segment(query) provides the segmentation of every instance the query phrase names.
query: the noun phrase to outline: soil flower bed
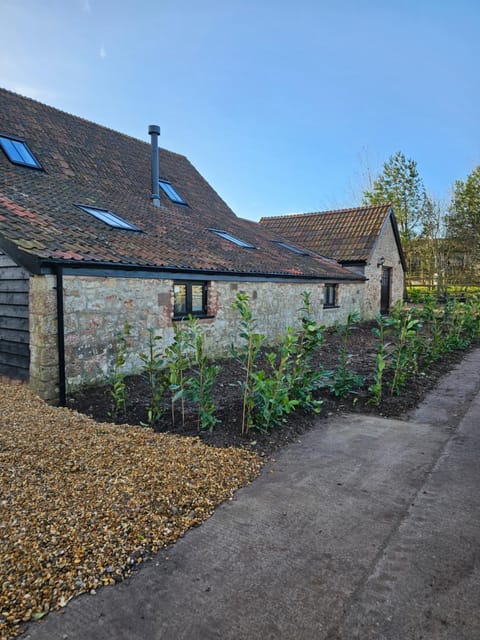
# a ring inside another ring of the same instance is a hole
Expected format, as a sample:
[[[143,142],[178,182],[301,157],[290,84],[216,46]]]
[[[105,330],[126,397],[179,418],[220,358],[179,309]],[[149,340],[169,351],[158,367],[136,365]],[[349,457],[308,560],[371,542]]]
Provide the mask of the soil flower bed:
[[[17,634],[23,622],[43,617],[50,610],[64,606],[75,595],[118,582],[150,554],[173,542],[190,528],[208,518],[216,505],[225,500],[259,473],[261,462],[254,453],[234,448],[219,449],[205,445],[199,439],[158,433],[146,428],[100,423],[69,409],[53,408],[28,392],[25,387],[0,386],[0,638],[4,640]]]
[[[189,436],[199,436],[206,444],[217,447],[238,447],[253,451],[265,456],[274,455],[277,450],[296,440],[305,432],[334,413],[351,412],[371,413],[389,417],[402,416],[415,407],[443,374],[449,371],[464,355],[465,351],[455,350],[445,354],[425,370],[409,374],[407,382],[400,395],[392,394],[386,389],[381,403],[377,406],[370,403],[369,385],[373,382],[372,375],[378,341],[372,330],[377,325],[373,321],[355,325],[349,344],[350,361],[349,367],[364,377],[363,385],[344,397],[337,397],[326,387],[320,388],[314,396],[323,403],[319,415],[306,411],[296,410],[287,417],[284,423],[267,432],[251,429],[246,436],[241,436],[242,404],[240,381],[244,374],[238,362],[231,358],[217,361],[220,369],[213,391],[213,397],[219,422],[212,432],[198,430],[196,408],[185,402],[185,421],[181,420],[178,409],[173,425],[167,395],[165,399],[164,413],[155,425],[155,430]],[[99,421],[112,421],[112,385],[96,385],[74,393],[67,400],[68,406]],[[126,413],[118,417],[117,421],[137,424],[146,423],[149,391],[144,375],[126,377],[127,404]],[[338,367],[339,351],[341,347],[341,336],[333,329],[325,330],[325,341],[316,353],[316,366],[333,371]],[[385,381],[391,381],[391,372],[386,372]]]

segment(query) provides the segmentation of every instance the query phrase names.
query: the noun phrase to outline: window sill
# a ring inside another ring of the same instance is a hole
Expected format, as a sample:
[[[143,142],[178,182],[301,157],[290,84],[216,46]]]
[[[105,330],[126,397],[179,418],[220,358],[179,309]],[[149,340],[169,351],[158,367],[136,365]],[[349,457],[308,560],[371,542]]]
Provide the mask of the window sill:
[[[340,308],[340,305],[323,305],[323,308],[326,309],[336,309]]]
[[[181,316],[175,316],[171,319],[175,322],[184,322],[188,321],[191,317],[199,320],[212,319],[216,317],[213,315],[199,315],[187,314],[189,315]]]

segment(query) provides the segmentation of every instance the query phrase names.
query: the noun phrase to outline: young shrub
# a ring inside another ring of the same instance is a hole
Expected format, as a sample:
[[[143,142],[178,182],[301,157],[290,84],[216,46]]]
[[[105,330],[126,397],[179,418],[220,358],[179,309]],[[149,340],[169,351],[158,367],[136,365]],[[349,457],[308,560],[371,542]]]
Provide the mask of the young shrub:
[[[359,316],[358,312],[352,312],[348,314],[346,325],[338,326],[337,330],[342,337],[342,341],[339,353],[339,366],[333,378],[331,388],[335,396],[340,397],[344,397],[349,394],[356,393],[356,389],[363,384],[363,376],[350,369],[349,364],[352,356],[349,352],[348,347],[349,339],[354,328],[354,324],[359,321]]]
[[[242,420],[241,432],[245,436],[254,425],[255,396],[254,389],[255,385],[254,364],[265,341],[265,336],[255,331],[256,323],[252,315],[249,304],[249,298],[247,294],[238,292],[232,308],[240,314],[240,337],[243,343],[242,347],[238,349],[232,347],[232,352],[234,356],[241,364],[244,370],[244,378],[241,383],[243,399]]]
[[[438,308],[437,301],[433,296],[429,296],[425,301],[421,314],[421,321],[423,325],[425,333],[423,360],[423,366],[427,367],[433,362],[439,359],[446,348],[444,337],[444,330],[443,326],[444,316],[444,312]]]
[[[418,370],[418,364],[419,358],[423,350],[423,340],[419,338],[419,331],[421,327],[421,322],[416,316],[416,310],[407,308],[400,304],[392,311],[390,323],[395,337],[395,346],[392,360],[393,378],[390,385],[391,394],[399,395],[402,387],[404,386],[408,376],[412,372]]]
[[[130,334],[131,326],[126,322],[122,331],[118,332],[115,337],[114,348],[114,357],[111,394],[113,401],[113,406],[111,414],[116,420],[121,413],[125,419],[126,411],[127,394],[125,380],[125,373],[123,368],[126,362],[127,346],[127,339]]]
[[[379,314],[376,319],[378,326],[373,328],[372,331],[378,338],[378,346],[375,358],[375,363],[374,382],[368,388],[371,394],[371,396],[368,402],[377,406],[381,403],[383,392],[383,378],[390,355],[388,349],[391,343],[387,342],[387,337],[391,330],[388,319]]]
[[[467,305],[468,312],[469,318],[469,329],[472,340],[477,340],[480,336],[480,297],[472,294],[468,300]]]
[[[213,399],[213,388],[216,377],[220,370],[220,366],[209,364],[205,350],[205,334],[200,325],[197,319],[190,316],[186,330],[186,339],[188,350],[193,354],[191,363],[193,369],[190,375],[185,382],[186,398],[198,405],[198,430],[200,430],[212,432],[218,421],[215,415],[216,408]]]
[[[324,341],[323,332],[325,328],[311,318],[311,293],[305,290],[302,294],[303,302],[301,310],[301,327],[298,332],[293,361],[293,365],[289,374],[290,388],[290,395],[299,401],[299,406],[305,409],[309,409],[317,413],[320,412],[322,401],[313,399],[312,393],[323,386],[327,385],[332,372],[317,367],[314,363],[314,354]]]
[[[148,332],[149,343],[147,353],[141,353],[139,356],[143,363],[143,367],[142,372],[147,381],[150,394],[150,401],[147,407],[147,426],[153,426],[160,418],[164,413],[163,402],[165,391],[167,384],[166,373],[166,362],[162,352],[158,345],[162,338],[161,336],[156,336],[153,329],[149,327]]]
[[[172,426],[175,426],[175,406],[178,400],[180,400],[181,406],[181,411],[182,427],[185,423],[185,406],[184,401],[186,390],[186,379],[185,375],[190,363],[188,344],[188,336],[184,327],[179,324],[174,324],[174,337],[173,341],[165,350],[168,386],[171,396],[171,410]]]
[[[256,427],[262,430],[267,430],[285,421],[287,415],[299,404],[299,400],[291,397],[291,387],[288,370],[291,366],[293,357],[296,352],[296,336],[289,326],[285,335],[281,338],[277,351],[265,354],[270,367],[270,376],[263,370],[256,372],[252,372],[252,388],[255,404]]]
[[[463,332],[464,330],[464,320],[462,311],[463,303],[459,303],[453,298],[449,298],[445,306],[444,323],[444,334],[443,338],[446,351],[451,351],[457,349],[462,349],[468,346],[468,342],[464,340]]]

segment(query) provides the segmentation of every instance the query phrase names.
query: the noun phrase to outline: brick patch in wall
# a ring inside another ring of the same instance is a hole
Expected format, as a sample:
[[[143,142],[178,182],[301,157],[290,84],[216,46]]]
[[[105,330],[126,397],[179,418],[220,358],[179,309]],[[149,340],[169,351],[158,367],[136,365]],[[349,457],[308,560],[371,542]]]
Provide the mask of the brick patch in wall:
[[[0,384],[7,385],[15,386],[27,384],[27,381],[9,377],[8,376],[0,375]]]

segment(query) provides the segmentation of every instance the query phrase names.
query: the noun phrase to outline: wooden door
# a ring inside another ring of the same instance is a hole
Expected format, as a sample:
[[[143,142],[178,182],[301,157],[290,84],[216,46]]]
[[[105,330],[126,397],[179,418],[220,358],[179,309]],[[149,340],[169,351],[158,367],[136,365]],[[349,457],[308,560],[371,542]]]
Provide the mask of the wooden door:
[[[381,314],[385,315],[389,313],[390,304],[391,296],[391,268],[387,267],[382,267],[381,284],[381,289],[380,310]]]

